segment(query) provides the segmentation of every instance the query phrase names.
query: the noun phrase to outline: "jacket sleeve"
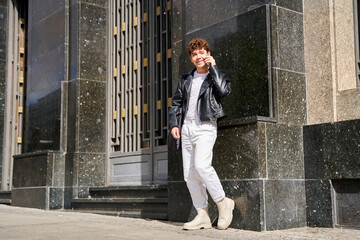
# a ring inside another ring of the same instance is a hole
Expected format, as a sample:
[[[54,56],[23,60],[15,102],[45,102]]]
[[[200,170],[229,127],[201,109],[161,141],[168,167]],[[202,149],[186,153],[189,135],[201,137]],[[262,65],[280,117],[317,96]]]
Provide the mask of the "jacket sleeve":
[[[180,123],[178,123],[176,115],[181,113],[179,112],[182,110],[183,96],[183,88],[184,78],[185,77],[181,76],[178,82],[178,84],[173,97],[172,100],[172,104],[169,110],[169,127],[170,131],[173,127],[179,126]]]
[[[214,81],[213,81],[215,86],[218,91],[219,95],[219,97],[223,97],[229,95],[231,91],[231,84],[229,78],[223,73],[218,69],[217,65],[216,65],[209,67],[209,71]]]

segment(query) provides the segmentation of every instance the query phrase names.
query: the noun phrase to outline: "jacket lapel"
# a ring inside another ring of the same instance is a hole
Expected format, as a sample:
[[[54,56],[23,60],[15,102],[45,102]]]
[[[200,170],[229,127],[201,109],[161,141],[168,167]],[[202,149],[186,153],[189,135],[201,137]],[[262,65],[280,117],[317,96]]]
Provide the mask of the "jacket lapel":
[[[185,86],[186,91],[187,95],[188,96],[190,95],[188,95],[191,89],[191,85],[193,78],[194,73],[196,70],[196,68],[194,69],[187,74]]]
[[[190,91],[191,85],[192,79],[193,81],[193,76],[190,74],[189,74],[186,79],[185,85],[186,93],[188,94]]]

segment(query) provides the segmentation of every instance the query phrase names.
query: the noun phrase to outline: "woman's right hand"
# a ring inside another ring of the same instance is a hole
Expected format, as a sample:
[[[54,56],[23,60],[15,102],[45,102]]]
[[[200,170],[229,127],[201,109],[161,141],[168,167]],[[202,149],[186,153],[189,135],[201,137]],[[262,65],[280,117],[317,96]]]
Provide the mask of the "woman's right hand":
[[[176,139],[179,139],[180,137],[179,128],[177,127],[173,127],[171,131],[172,136]]]

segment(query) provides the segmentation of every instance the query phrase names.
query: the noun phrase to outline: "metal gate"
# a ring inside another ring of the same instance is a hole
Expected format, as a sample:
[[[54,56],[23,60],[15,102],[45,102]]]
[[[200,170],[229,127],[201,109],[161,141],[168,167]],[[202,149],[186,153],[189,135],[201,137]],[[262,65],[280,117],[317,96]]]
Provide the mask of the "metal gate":
[[[116,0],[111,2],[111,21],[113,26],[110,39],[111,53],[111,63],[113,68],[109,93],[111,100],[108,105],[110,109],[109,146],[108,183],[112,185],[134,185],[154,183],[167,183],[167,142],[168,120],[168,109],[171,104],[171,42],[170,38],[171,2],[164,0]]]

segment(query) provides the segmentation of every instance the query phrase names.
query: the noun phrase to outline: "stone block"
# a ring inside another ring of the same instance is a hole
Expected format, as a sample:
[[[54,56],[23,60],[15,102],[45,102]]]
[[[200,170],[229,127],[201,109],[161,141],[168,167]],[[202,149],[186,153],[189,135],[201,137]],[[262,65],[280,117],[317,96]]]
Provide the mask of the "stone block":
[[[275,99],[277,99],[277,110],[276,114],[279,123],[284,123],[292,125],[296,125],[300,126],[305,124],[307,119],[306,110],[306,89],[305,74],[286,71],[280,69],[275,71],[276,75],[273,78],[274,83],[278,89]]]
[[[264,205],[265,213],[265,217],[266,230],[277,230],[291,228],[302,227],[306,226],[306,210],[305,187],[305,180],[265,180],[265,201]]]
[[[333,212],[331,190],[330,180],[306,180],[305,183],[306,200],[306,204],[307,208],[306,207],[307,225],[310,227],[333,227]]]
[[[266,128],[267,170],[269,179],[304,179],[303,146],[302,126],[292,126],[284,124],[277,124],[267,123]]]
[[[265,143],[264,139],[265,131],[264,124],[247,124],[229,128],[222,128],[218,130],[218,135],[214,150],[213,165],[221,180],[232,179],[247,179],[266,178],[266,162],[263,150],[259,146],[263,146]]]
[[[315,125],[304,126],[304,158],[306,175],[306,179],[322,179],[359,178],[360,167],[358,163],[358,157],[360,154],[359,142],[360,144],[360,120],[350,120],[348,121]]]
[[[105,154],[97,153],[78,153],[79,159],[77,173],[76,172],[78,186],[84,187],[95,186],[104,186],[105,184],[105,176],[106,178],[105,169]]]
[[[46,199],[48,191],[47,187],[36,187],[34,188],[13,188],[12,191],[12,206],[25,207],[35,208],[42,209],[47,209],[48,211],[48,207]]]
[[[16,206],[37,208],[44,209],[62,209],[64,206],[64,191],[65,169],[65,155],[60,152],[45,151],[47,152],[30,153],[14,156],[12,198],[12,205]]]
[[[278,50],[279,66],[281,69],[294,71],[303,73],[305,70],[304,43],[303,20],[303,15],[299,13],[282,8],[278,8],[277,17],[277,22],[272,22],[272,24],[277,24]]]

